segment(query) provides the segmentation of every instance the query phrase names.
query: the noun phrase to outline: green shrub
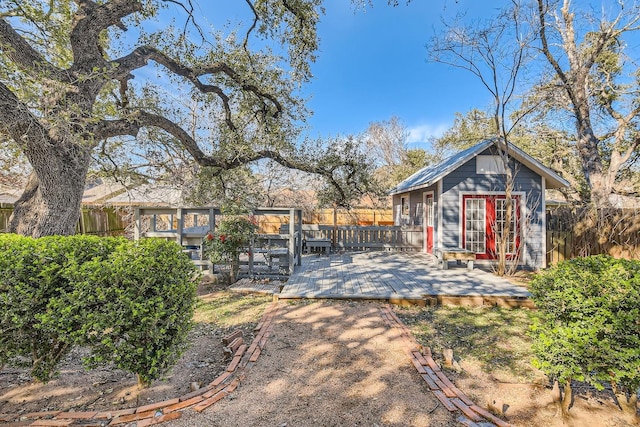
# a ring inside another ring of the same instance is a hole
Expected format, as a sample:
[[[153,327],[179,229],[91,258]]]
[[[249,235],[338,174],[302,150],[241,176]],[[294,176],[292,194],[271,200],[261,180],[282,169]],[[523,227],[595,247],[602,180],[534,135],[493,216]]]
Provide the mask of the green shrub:
[[[66,307],[57,303],[58,298],[72,291],[75,285],[69,279],[77,268],[88,260],[104,259],[124,240],[111,238],[102,239],[94,236],[47,237],[39,239],[15,235],[1,235],[0,243],[0,365],[12,361],[17,364],[30,365],[32,376],[46,382],[54,371],[57,364],[70,350],[73,344],[73,338],[70,333],[79,325],[69,323]]]
[[[91,366],[111,362],[117,367],[137,374],[140,385],[145,385],[161,375],[177,361],[186,346],[187,334],[191,326],[196,300],[196,268],[176,243],[153,239],[147,239],[120,246],[105,262],[93,261],[86,263],[80,268],[76,293],[70,300],[78,304],[76,311],[83,314],[86,323],[77,331],[78,341],[88,344],[93,351],[86,362]]]
[[[38,239],[14,235],[0,235],[0,367],[7,363],[31,367],[31,375],[42,381],[49,380],[60,360],[76,345],[89,345],[92,351],[87,365],[111,362],[121,368],[137,374],[141,383],[146,383],[160,375],[177,360],[185,344],[195,305],[195,267],[177,244],[171,242],[148,240],[132,243],[120,238],[101,238],[93,236],[45,237]]]
[[[640,386],[640,305],[640,262],[617,259],[607,256],[599,255],[562,262],[536,276],[532,282],[530,289],[535,303],[539,310],[537,318],[532,327],[533,349],[535,356],[534,365],[542,370],[549,376],[568,386],[572,380],[585,381],[602,390],[604,382],[610,382],[614,389],[632,397]]]

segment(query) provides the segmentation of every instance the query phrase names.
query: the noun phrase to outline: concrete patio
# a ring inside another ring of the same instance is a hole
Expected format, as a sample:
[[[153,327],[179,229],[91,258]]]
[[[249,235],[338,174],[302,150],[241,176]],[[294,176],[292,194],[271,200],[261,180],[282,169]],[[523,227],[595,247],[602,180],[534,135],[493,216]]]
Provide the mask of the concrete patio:
[[[278,296],[281,299],[308,298],[367,299],[396,301],[405,300],[425,300],[428,304],[447,303],[454,299],[476,305],[489,304],[498,304],[507,300],[506,306],[526,305],[530,294],[526,289],[478,268],[470,271],[463,265],[445,270],[438,269],[434,257],[424,253],[368,251],[370,252],[351,252],[340,254],[303,256],[302,264],[288,280]]]

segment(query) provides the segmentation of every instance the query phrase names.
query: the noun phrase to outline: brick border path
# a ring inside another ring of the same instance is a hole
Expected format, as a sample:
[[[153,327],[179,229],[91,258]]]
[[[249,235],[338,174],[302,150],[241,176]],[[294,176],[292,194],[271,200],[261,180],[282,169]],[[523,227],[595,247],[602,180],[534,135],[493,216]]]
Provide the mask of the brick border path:
[[[279,310],[278,302],[274,302],[270,305],[259,324],[253,329],[258,333],[250,345],[242,344],[238,346],[226,371],[205,387],[176,398],[143,406],[123,410],[83,412],[67,412],[59,411],[22,414],[0,414],[0,423],[6,427],[23,426],[59,426],[110,427],[136,422],[136,427],[144,427],[180,418],[184,409],[190,408],[198,412],[202,412],[234,391],[245,377],[247,371],[255,364],[266,345],[273,327],[273,321]],[[430,348],[421,349],[408,329],[393,311],[389,304],[380,308],[380,314],[388,327],[399,330],[405,352],[436,398],[451,412],[461,412],[458,421],[463,425],[470,427],[490,426],[509,427],[510,425],[475,404],[449,380],[432,358]]]
[[[267,342],[273,327],[273,320],[277,314],[279,308],[277,303],[272,303],[268,308],[259,324],[254,329],[257,334],[250,345],[242,344],[238,346],[225,372],[208,385],[195,391],[173,399],[129,409],[108,411],[78,412],[65,412],[61,411],[45,412],[37,412],[25,414],[0,414],[0,424],[5,427],[22,426],[72,426],[95,427],[117,426],[135,422],[137,427],[144,427],[180,418],[184,409],[190,408],[198,412],[203,411],[222,399],[235,390],[246,376],[246,371],[252,367],[258,359]]]
[[[441,370],[439,366],[433,359],[429,347],[422,349],[409,330],[393,311],[389,304],[380,309],[382,318],[389,327],[399,330],[403,343],[404,350],[418,372],[427,384],[434,395],[450,412],[461,412],[458,421],[463,425],[471,427],[484,426],[510,427],[510,425],[477,405],[452,383]]]

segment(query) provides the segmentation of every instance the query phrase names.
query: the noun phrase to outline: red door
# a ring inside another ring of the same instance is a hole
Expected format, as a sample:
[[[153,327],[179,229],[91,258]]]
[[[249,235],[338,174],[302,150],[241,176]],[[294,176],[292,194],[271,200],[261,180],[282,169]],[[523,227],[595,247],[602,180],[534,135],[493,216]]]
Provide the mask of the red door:
[[[425,217],[425,232],[426,252],[430,254],[433,253],[434,242],[433,235],[434,212],[433,199],[433,194],[424,194]]]
[[[496,240],[505,228],[506,216],[506,200],[504,195],[464,195],[463,200],[463,231],[462,239],[465,249],[475,251],[477,259],[497,259],[497,247]],[[520,244],[520,235],[519,231],[520,221],[519,196],[513,196],[514,207],[508,240],[507,257],[511,258],[517,255]]]

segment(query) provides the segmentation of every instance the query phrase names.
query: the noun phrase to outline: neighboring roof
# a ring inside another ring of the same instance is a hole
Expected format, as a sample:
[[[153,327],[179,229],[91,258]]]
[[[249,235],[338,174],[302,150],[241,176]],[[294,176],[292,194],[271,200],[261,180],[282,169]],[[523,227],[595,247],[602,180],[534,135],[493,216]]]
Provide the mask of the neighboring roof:
[[[109,179],[99,179],[86,185],[82,200],[82,204],[101,204],[106,200],[126,191],[126,187],[117,181]]]
[[[10,188],[2,186],[0,189],[0,203],[5,204],[13,204],[19,199],[22,194],[22,190],[20,189]]]
[[[182,191],[176,188],[161,186],[141,185],[132,189],[128,189],[123,185],[111,180],[98,180],[87,185],[84,192],[82,202],[83,205],[109,205],[160,206],[166,207],[175,206],[180,206],[182,203]],[[23,189],[13,189],[0,186],[0,203],[5,204],[14,204],[22,194]]]
[[[145,184],[126,191],[114,197],[104,200],[105,205],[123,205],[146,206],[154,206],[173,207],[182,205],[182,190],[173,187],[163,186],[153,186]]]
[[[436,165],[423,168],[400,183],[390,191],[391,195],[402,193],[428,187],[432,185],[471,159],[484,151],[494,145],[494,140],[485,140],[476,145],[451,156],[440,163]],[[544,177],[546,181],[546,188],[554,188],[569,187],[569,182],[547,167],[514,145],[510,143],[509,148],[511,157],[517,160],[533,171]]]

